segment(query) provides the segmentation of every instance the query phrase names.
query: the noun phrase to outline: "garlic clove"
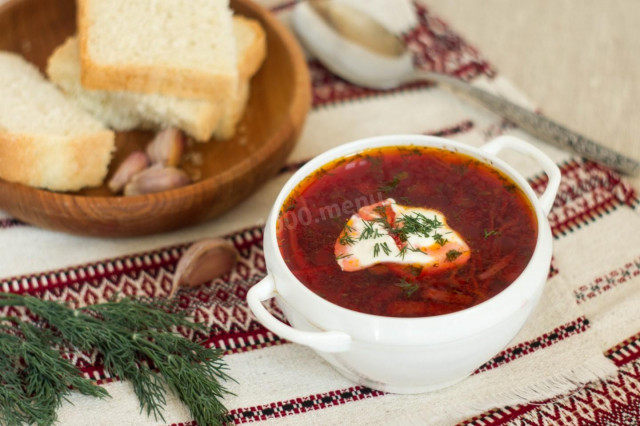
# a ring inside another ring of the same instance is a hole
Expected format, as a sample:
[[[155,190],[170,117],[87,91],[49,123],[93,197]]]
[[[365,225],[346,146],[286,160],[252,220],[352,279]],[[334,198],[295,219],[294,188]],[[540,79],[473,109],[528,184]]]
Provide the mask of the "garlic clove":
[[[160,131],[148,145],[146,149],[146,152],[153,164],[161,164],[165,166],[177,166],[180,162],[185,149],[185,139],[183,134],[177,129],[173,127]]]
[[[134,151],[121,163],[108,184],[110,190],[115,193],[119,193],[132,178],[135,175],[149,166],[150,162],[148,157],[143,151]]]
[[[183,171],[174,167],[167,167],[157,164],[136,174],[124,188],[124,196],[149,194],[177,188],[187,185],[191,183],[189,176]]]
[[[168,297],[172,297],[180,287],[192,288],[211,281],[231,272],[237,261],[238,254],[233,244],[226,240],[219,238],[207,239],[195,243],[185,251],[178,263],[174,274],[171,291]]]

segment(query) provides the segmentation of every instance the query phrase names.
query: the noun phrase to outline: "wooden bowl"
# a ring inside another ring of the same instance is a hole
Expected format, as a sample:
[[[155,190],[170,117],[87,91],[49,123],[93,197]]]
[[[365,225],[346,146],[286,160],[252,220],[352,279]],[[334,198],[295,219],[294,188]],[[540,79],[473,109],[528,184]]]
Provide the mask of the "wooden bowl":
[[[106,186],[69,193],[58,193],[0,180],[0,207],[14,217],[37,226],[78,234],[111,237],[131,236],[156,233],[191,225],[218,216],[243,200],[276,173],[285,161],[299,135],[310,106],[310,76],[301,49],[291,34],[270,12],[248,0],[231,0],[231,7],[237,13],[260,21],[267,35],[267,57],[259,72],[252,78],[249,104],[234,139],[190,146],[189,150],[203,160],[197,170],[189,170],[202,176],[200,180],[186,187],[149,195],[124,197],[111,195]],[[0,50],[16,51],[44,71],[47,59],[54,49],[75,31],[75,0],[11,0],[0,8]],[[132,150],[143,148],[153,135],[152,131],[117,132],[116,143],[117,151],[110,165],[106,182],[120,163]]]

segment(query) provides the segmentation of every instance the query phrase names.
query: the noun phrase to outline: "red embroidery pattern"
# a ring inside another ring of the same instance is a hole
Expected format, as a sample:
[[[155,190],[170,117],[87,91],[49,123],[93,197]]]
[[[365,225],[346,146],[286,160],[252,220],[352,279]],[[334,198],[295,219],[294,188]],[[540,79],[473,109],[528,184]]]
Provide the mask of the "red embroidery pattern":
[[[504,421],[492,423],[493,424],[526,425],[545,425],[549,424],[573,426],[610,424],[614,425],[635,424],[630,422],[617,422],[626,418],[636,422],[639,417],[640,411],[640,364],[632,363],[620,369],[616,377],[609,380],[591,383],[580,390],[560,400],[556,399],[544,405],[533,405],[527,406],[523,413],[512,417],[504,417]]]
[[[624,182],[619,174],[599,164],[586,160],[572,160],[561,165],[562,179],[554,205],[548,217],[554,237],[557,238],[596,220],[621,206],[633,207],[637,201],[637,197],[633,188]],[[540,175],[530,180],[531,187],[539,194],[543,192],[547,182],[547,175]]]
[[[453,32],[445,22],[429,13],[425,7],[419,4],[415,4],[419,24],[403,37],[409,49],[413,52],[416,65],[421,68],[452,75],[465,79],[470,79],[482,74],[492,77],[495,73],[488,62],[483,59],[476,49],[465,42],[457,33]]]
[[[425,132],[426,135],[442,137],[446,137],[460,134],[465,133],[469,131],[474,128],[474,123],[469,120],[465,120],[459,124],[449,127],[434,131]]]
[[[640,276],[640,257],[624,264],[624,266],[612,271],[605,275],[597,278],[589,284],[580,287],[574,291],[575,298],[578,304],[582,303],[620,285],[635,278]]]
[[[458,425],[545,425],[549,424],[580,425],[605,424],[618,425],[635,423],[616,422],[606,423],[610,421],[628,418],[637,420],[640,407],[640,364],[636,361],[640,356],[640,332],[605,352],[606,356],[613,360],[620,369],[616,377],[606,380],[591,382],[584,387],[563,397],[556,397],[551,400],[511,407],[509,406],[491,410],[462,422]]]
[[[240,353],[248,351],[282,344],[287,342],[269,331],[258,330],[256,331],[241,333],[237,333],[232,336],[219,335],[210,337],[206,343],[209,346],[225,349],[225,354]]]
[[[509,362],[534,352],[548,347],[571,336],[584,332],[590,327],[589,320],[583,316],[573,321],[555,328],[552,332],[545,333],[535,339],[521,343],[502,351],[473,373],[477,374],[494,369]]]
[[[144,253],[136,254],[44,273],[6,279],[0,282],[0,290],[16,293],[30,294],[48,300],[62,300],[72,306],[77,307],[103,302],[117,293],[134,296],[163,297],[168,296],[176,264],[187,245],[179,245]],[[178,293],[180,308],[190,309],[196,321],[204,324],[211,330],[207,336],[186,335],[191,338],[206,339],[207,344],[222,348],[229,354],[281,343],[280,339],[269,332],[256,321],[245,300],[249,288],[266,273],[262,245],[262,228],[253,227],[225,237],[233,242],[240,255],[237,265],[229,276],[218,279],[207,285],[194,290]],[[86,376],[103,380],[109,378],[102,369],[94,354],[75,353],[69,356],[70,361],[82,369]],[[1,307],[0,315],[12,315],[28,319],[25,309],[18,307]],[[284,316],[272,299],[267,307],[277,317],[284,321]]]
[[[231,410],[229,414],[229,422],[235,424],[278,418],[293,414],[297,414],[330,407],[346,403],[380,396],[385,393],[364,387],[357,386],[341,390],[330,391],[330,392],[302,397],[284,401],[273,402],[267,405],[263,405],[245,408],[239,408]]]
[[[620,366],[632,361],[634,361],[640,358],[640,332],[606,351],[605,355],[614,361],[616,365]]]
[[[557,268],[556,261],[554,256],[552,256],[549,273],[548,276],[549,279],[553,277],[559,273],[559,271]]]

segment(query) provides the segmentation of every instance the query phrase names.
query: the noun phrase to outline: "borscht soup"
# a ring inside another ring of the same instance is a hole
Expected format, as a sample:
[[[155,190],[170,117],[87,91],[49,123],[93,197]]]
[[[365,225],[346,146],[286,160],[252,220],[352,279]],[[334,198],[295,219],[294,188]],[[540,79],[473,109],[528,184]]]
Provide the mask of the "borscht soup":
[[[517,278],[527,265],[534,251],[537,239],[537,224],[534,210],[525,195],[511,179],[491,166],[466,155],[442,149],[410,145],[369,149],[331,162],[311,174],[299,183],[284,202],[277,221],[277,241],[285,263],[298,280],[319,296],[335,304],[351,310],[375,315],[397,317],[423,317],[450,313],[474,306],[501,292]]]

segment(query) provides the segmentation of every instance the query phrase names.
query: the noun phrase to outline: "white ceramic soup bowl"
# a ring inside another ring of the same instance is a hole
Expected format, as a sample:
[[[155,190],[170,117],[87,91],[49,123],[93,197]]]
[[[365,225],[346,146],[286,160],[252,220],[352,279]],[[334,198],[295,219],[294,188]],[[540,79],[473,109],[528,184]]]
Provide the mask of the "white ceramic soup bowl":
[[[396,393],[420,393],[449,386],[467,377],[506,346],[520,329],[538,302],[548,275],[552,251],[552,235],[546,218],[552,206],[560,181],[560,171],[552,160],[532,145],[510,136],[502,136],[478,148],[436,137],[416,135],[394,135],[363,139],[334,148],[314,158],[292,176],[278,195],[266,224],[264,236],[264,251],[268,275],[248,292],[247,299],[251,310],[263,325],[284,339],[310,347],[346,377],[356,383],[380,390]],[[401,318],[372,315],[349,310],[321,298],[300,282],[287,267],[277,244],[276,223],[281,207],[293,189],[306,177],[333,160],[368,149],[395,145],[411,145],[440,148],[465,154],[491,165],[511,178],[522,190],[535,210],[538,232],[534,253],[522,274],[504,290],[483,303],[450,314],[416,318]],[[539,199],[524,178],[510,166],[495,156],[503,149],[512,149],[528,155],[538,162],[549,177],[549,184]],[[274,297],[291,325],[281,322],[265,309],[261,302]]]

